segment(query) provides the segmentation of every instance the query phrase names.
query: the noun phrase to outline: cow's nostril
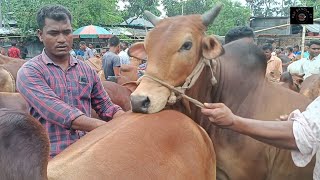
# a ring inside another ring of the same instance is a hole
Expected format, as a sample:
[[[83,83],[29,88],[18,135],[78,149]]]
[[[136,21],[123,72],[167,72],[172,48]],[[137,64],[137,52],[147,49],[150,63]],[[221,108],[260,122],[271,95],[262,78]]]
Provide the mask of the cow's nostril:
[[[131,99],[132,111],[138,113],[147,113],[148,109],[150,105],[150,99],[146,96],[131,96]]]
[[[148,108],[150,104],[150,101],[148,97],[147,96],[145,100],[143,100],[142,105],[143,108]]]

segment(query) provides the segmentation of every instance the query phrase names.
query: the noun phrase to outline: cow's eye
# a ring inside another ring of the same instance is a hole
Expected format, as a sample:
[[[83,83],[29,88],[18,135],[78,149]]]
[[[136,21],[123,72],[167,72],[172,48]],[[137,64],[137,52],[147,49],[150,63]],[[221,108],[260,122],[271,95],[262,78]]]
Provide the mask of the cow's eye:
[[[192,46],[192,42],[185,42],[180,49],[181,50],[190,50]]]

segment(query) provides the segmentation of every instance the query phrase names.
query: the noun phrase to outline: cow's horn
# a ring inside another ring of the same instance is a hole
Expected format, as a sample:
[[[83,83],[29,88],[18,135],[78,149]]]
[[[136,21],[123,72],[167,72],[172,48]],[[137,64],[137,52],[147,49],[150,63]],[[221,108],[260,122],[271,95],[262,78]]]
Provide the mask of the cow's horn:
[[[148,20],[154,25],[155,25],[162,19],[156,16],[150,12],[148,11],[144,11],[144,13]]]
[[[207,26],[212,23],[219,13],[222,7],[222,4],[218,3],[220,4],[218,4],[213,8],[210,10],[206,12],[202,15],[202,20],[204,25]]]

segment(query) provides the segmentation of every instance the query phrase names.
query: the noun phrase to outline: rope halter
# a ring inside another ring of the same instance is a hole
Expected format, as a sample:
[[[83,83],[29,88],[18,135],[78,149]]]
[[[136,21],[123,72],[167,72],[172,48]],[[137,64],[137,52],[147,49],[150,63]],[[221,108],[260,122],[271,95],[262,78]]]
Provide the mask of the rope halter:
[[[168,99],[168,104],[172,105],[176,103],[178,99],[184,98],[189,101],[191,102],[198,107],[203,108],[204,104],[195,99],[194,99],[190,97],[185,94],[185,91],[191,88],[195,83],[199,77],[205,66],[209,66],[211,73],[211,84],[214,85],[218,82],[217,81],[214,75],[217,63],[216,60],[213,60],[202,58],[200,60],[189,76],[186,78],[185,83],[181,86],[179,86],[175,87],[153,76],[146,74],[139,78],[137,82],[138,84],[141,82],[142,78],[146,78],[145,77],[157,82],[171,90],[171,94],[169,98]]]

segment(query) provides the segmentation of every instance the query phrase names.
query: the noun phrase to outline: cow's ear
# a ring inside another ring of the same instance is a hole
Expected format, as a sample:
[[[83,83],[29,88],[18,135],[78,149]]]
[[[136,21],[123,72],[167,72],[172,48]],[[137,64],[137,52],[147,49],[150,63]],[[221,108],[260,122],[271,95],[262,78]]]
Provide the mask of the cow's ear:
[[[205,57],[207,59],[213,59],[223,54],[224,52],[224,50],[222,46],[218,40],[215,37],[211,36],[206,36],[208,37],[204,37],[202,41],[202,50],[203,57]]]
[[[129,48],[128,53],[128,54],[131,58],[132,57],[142,60],[147,60],[147,55],[144,47],[144,43],[143,42],[139,42],[134,44]]]

